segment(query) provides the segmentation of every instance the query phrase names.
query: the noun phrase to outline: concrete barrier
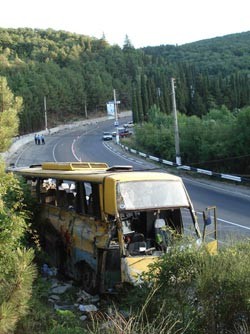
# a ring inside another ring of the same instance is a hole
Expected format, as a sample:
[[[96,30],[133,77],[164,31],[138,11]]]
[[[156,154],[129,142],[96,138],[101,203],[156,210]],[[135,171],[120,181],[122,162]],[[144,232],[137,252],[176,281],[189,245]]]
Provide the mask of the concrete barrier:
[[[38,132],[36,132],[14,138],[11,147],[6,152],[0,153],[1,158],[6,161],[16,152],[23,146],[33,141],[34,141],[35,134],[45,135],[57,133],[61,131],[70,130],[75,128],[84,126],[94,124],[105,121],[111,119],[109,116],[104,116],[96,118],[81,120],[82,121],[77,121],[69,124],[59,125],[59,126]],[[119,113],[119,118],[132,116],[132,112],[130,111],[124,111]]]

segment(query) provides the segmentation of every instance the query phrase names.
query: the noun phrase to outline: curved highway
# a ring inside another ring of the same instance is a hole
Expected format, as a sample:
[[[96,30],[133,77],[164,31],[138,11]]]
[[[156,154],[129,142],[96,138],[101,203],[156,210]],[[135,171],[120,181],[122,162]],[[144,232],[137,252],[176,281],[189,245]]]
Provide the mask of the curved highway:
[[[114,131],[112,119],[101,123],[92,123],[73,130],[68,130],[52,135],[46,136],[46,145],[36,145],[32,143],[27,144],[11,161],[18,166],[25,166],[40,163],[44,161],[96,161],[107,162],[110,166],[115,165],[131,165],[136,169],[156,169],[155,165],[136,156],[129,155],[122,151],[115,145],[109,145],[109,142],[102,142],[102,135],[103,131]],[[239,237],[241,238],[250,237],[250,190],[238,185],[228,185],[217,182],[206,180],[193,179],[189,177],[183,176],[183,180],[190,195],[191,199],[198,214],[199,221],[201,222],[201,211],[208,206],[214,205],[217,207],[218,227],[219,239],[224,242],[229,242]],[[123,123],[127,122],[129,118],[124,118]]]

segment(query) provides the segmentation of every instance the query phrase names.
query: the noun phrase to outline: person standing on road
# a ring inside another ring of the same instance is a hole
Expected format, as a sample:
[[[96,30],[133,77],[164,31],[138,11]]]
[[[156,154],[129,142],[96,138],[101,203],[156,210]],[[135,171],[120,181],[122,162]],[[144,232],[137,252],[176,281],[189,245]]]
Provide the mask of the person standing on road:
[[[35,143],[37,146],[37,135],[36,133],[34,137]]]
[[[37,136],[37,144],[40,145],[41,139],[41,137],[39,133]]]
[[[45,142],[45,139],[43,133],[41,136],[41,142],[44,146]]]

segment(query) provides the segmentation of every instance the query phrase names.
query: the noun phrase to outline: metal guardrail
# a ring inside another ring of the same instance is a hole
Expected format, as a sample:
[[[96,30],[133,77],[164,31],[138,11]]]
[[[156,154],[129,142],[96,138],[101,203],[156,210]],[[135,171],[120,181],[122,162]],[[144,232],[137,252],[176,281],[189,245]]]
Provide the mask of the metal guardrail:
[[[131,153],[139,155],[141,157],[166,165],[180,169],[195,172],[209,176],[224,179],[231,181],[242,183],[250,184],[250,178],[240,177],[240,176],[221,173],[214,172],[209,170],[198,168],[193,167],[185,165],[178,165],[177,163],[163,159],[141,152],[134,149],[132,149],[122,144],[119,144],[123,149]]]

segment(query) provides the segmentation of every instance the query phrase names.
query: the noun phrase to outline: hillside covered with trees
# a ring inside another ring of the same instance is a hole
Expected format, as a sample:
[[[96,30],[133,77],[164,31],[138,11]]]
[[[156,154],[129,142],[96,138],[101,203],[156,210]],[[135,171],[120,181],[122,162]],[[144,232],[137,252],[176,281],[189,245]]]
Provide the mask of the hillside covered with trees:
[[[20,115],[20,132],[24,133],[41,129],[44,125],[43,114],[43,97],[47,96],[47,106],[52,120],[60,121],[68,117],[78,116],[84,116],[85,104],[89,113],[99,110],[105,111],[107,101],[111,100],[113,89],[116,89],[122,108],[133,108],[136,120],[142,121],[147,119],[147,112],[150,107],[155,104],[166,114],[171,112],[170,78],[175,76],[177,88],[176,92],[178,110],[188,115],[205,115],[211,107],[224,105],[231,111],[250,105],[250,32],[225,36],[179,46],[168,45],[141,49],[135,49],[127,36],[122,49],[118,45],[110,46],[104,38],[96,39],[63,31],[23,29],[0,29],[0,75],[6,77],[11,90],[17,96],[22,96],[24,103],[24,108]],[[4,102],[0,105],[4,108]]]
[[[86,117],[97,112],[105,112],[107,102],[113,99],[113,89],[116,89],[120,109],[132,109],[134,121],[143,125],[152,124],[152,110],[159,112],[167,119],[171,114],[172,107],[171,84],[170,80],[174,76],[176,84],[176,102],[179,115],[199,117],[196,119],[182,118],[185,130],[181,130],[181,151],[185,163],[196,164],[207,168],[207,162],[226,159],[228,163],[223,165],[227,171],[249,175],[249,157],[250,153],[245,141],[248,136],[249,110],[240,118],[241,110],[250,106],[250,32],[224,36],[183,45],[165,45],[135,49],[126,35],[122,49],[117,45],[109,45],[104,36],[98,39],[62,31],[30,29],[29,28],[7,29],[0,28],[0,75],[6,82],[12,93],[23,101],[21,109],[18,113],[19,121],[19,135],[44,129],[44,97],[46,96],[48,119],[48,127],[64,122]],[[158,145],[153,136],[153,143],[150,142],[150,153],[167,152],[166,158],[174,159],[174,152],[164,144]],[[1,112],[6,112],[9,108],[1,85],[0,104]],[[229,130],[225,133],[219,122],[223,124],[224,118],[211,110],[222,111],[222,115],[227,114],[226,121]],[[142,141],[135,143],[143,149],[149,149]],[[152,129],[160,134],[160,127],[155,123]],[[238,145],[234,131],[241,134]],[[208,145],[210,141],[209,133],[217,140]],[[244,119],[244,131],[241,133],[241,119]],[[239,156],[244,158],[239,161],[229,159]],[[195,143],[199,143],[199,151],[194,149]],[[234,136],[234,142],[227,141]],[[161,124],[168,123],[168,128],[171,122],[165,121]],[[184,124],[189,124],[190,132]],[[232,168],[237,162],[237,169]],[[202,146],[206,152],[200,151]],[[211,119],[211,114],[217,117]],[[201,138],[205,133],[206,139]]]

